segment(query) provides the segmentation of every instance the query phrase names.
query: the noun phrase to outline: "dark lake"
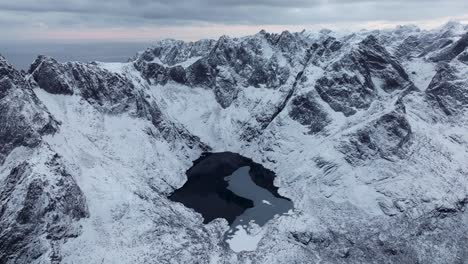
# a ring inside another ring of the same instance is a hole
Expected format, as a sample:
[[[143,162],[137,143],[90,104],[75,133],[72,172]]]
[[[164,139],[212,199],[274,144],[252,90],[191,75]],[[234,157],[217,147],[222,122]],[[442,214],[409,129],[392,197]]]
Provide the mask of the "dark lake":
[[[254,162],[250,159],[231,152],[224,152],[220,153],[203,153],[199,159],[195,160],[193,165],[186,173],[188,179],[184,186],[174,192],[169,198],[174,201],[180,202],[200,213],[204,219],[205,224],[217,218],[225,218],[232,227],[226,234],[226,240],[232,239],[241,228],[243,232],[253,224],[262,226],[276,215],[286,214],[293,207],[293,203],[288,199],[278,194],[278,189],[273,183],[275,176],[274,172],[265,168],[260,164]]]

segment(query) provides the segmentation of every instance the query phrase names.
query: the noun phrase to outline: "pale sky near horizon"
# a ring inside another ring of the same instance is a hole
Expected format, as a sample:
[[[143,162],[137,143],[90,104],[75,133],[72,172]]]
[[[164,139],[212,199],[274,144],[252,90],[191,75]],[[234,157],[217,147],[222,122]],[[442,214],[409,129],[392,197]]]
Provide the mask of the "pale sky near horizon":
[[[299,31],[303,29],[316,30],[321,28],[342,29],[379,28],[392,27],[399,24],[415,24],[425,28],[435,27],[450,20],[468,22],[468,5],[465,0],[397,0],[391,1],[371,0],[193,0],[42,0],[17,0],[13,1],[1,1],[0,6],[0,35],[3,41],[67,41],[72,42],[95,41],[133,41],[138,42],[169,38],[192,40],[203,38],[215,38],[221,35],[241,36],[257,32],[261,29],[276,32],[284,30]]]
[[[396,0],[392,1],[372,0],[16,0],[12,1],[0,0],[0,53],[18,68],[27,69],[38,54],[49,55],[61,61],[126,61],[137,52],[149,46],[151,42],[166,38],[189,40],[196,40],[204,38],[217,38],[222,35],[228,35],[234,37],[254,34],[264,29],[270,32],[280,32],[284,30],[297,31],[307,30],[316,31],[324,28],[342,30],[376,29],[394,27],[400,24],[415,24],[423,28],[433,28],[452,20],[468,23],[468,5],[465,0]]]

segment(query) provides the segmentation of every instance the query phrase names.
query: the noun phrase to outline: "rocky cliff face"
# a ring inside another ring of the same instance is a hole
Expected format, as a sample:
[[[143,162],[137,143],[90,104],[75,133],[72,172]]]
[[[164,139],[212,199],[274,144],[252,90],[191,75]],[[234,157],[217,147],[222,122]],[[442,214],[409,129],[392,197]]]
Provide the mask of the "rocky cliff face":
[[[34,147],[38,145],[40,141],[40,137],[45,134],[55,133],[57,128],[57,123],[40,102],[33,92],[24,75],[13,68],[4,58],[0,56],[0,108],[2,112],[0,119],[2,126],[0,133],[0,162],[3,162],[6,157],[12,150],[20,146],[29,147]]]
[[[53,154],[42,141],[42,137],[58,133],[59,124],[35,95],[32,88],[24,75],[13,68],[4,58],[0,57],[1,100],[0,105],[2,112],[1,120],[2,128],[0,134],[1,141],[0,162],[2,166],[2,186],[0,190],[0,227],[0,263],[27,263],[51,250],[50,262],[59,261],[61,256],[54,254],[56,243],[67,237],[73,237],[79,234],[78,229],[73,226],[76,221],[88,216],[85,199],[79,187],[72,176],[60,161],[60,157],[57,153]]]
[[[0,263],[300,263],[461,263],[468,258],[467,216],[468,186],[468,99],[467,26],[450,23],[438,29],[426,31],[410,25],[379,31],[363,31],[345,35],[329,31],[273,34],[262,31],[252,36],[192,42],[165,40],[138,54],[127,63],[72,62],[62,63],[45,56],[39,56],[26,73],[15,70],[4,58],[0,59]],[[205,225],[199,214],[167,199],[168,195],[185,183],[185,172],[202,152],[207,150],[238,152],[276,172],[280,195],[291,198],[296,208],[294,212],[274,219],[259,230],[249,230],[249,235],[262,235],[256,251],[234,253],[222,239],[229,227],[225,220],[219,219]]]

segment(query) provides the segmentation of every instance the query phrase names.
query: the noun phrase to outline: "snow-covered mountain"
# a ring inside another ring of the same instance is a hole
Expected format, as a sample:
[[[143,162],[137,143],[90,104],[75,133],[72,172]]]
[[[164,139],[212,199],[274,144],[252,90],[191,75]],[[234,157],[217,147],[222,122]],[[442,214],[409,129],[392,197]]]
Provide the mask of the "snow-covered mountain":
[[[0,263],[465,263],[468,259],[468,124],[468,26],[452,22],[433,30],[422,30],[414,26],[403,26],[390,30],[362,31],[346,34],[329,31],[272,34],[262,31],[252,36],[190,42],[163,40],[124,63],[74,62],[60,63],[50,57],[38,56],[27,73],[16,70],[0,56]],[[252,235],[262,233],[256,250],[236,253],[223,241],[223,234],[230,228],[224,218],[204,224],[201,215],[166,197],[186,182],[185,172],[203,151],[232,151],[250,158],[276,172],[279,193],[294,202],[295,212],[272,219],[260,230],[251,230]]]

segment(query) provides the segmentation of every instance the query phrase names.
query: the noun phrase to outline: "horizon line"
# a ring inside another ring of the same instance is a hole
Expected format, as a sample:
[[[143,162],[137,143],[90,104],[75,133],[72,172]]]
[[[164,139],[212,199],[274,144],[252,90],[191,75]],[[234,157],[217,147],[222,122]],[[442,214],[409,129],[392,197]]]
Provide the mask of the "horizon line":
[[[205,39],[211,39],[215,40],[224,35],[231,37],[243,37],[256,34],[263,30],[272,33],[280,33],[284,31],[294,32],[293,33],[304,31],[315,33],[325,29],[340,33],[349,33],[361,31],[394,29],[400,26],[416,26],[422,30],[430,30],[439,28],[450,23],[459,23],[463,25],[468,25],[468,16],[456,18],[447,18],[421,21],[401,21],[397,22],[383,21],[376,21],[345,23],[346,22],[334,23],[321,23],[306,25],[237,25],[215,24],[208,24],[193,26],[176,26],[142,27],[129,28],[121,27],[71,30],[67,29],[52,30],[46,29],[39,30],[25,34],[17,38],[4,39],[3,42],[18,42],[27,41],[37,43],[57,43],[70,44],[91,42],[96,43],[141,43],[158,41],[168,39],[187,41],[195,41]]]

